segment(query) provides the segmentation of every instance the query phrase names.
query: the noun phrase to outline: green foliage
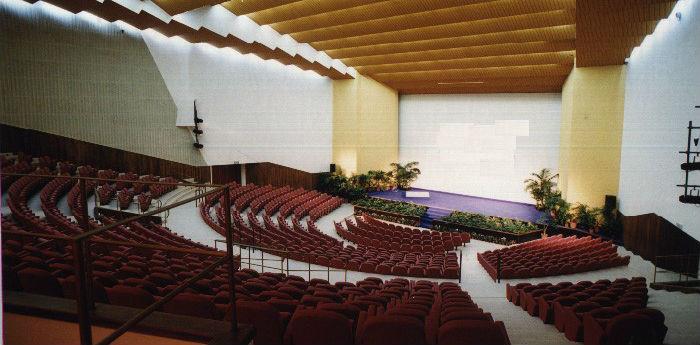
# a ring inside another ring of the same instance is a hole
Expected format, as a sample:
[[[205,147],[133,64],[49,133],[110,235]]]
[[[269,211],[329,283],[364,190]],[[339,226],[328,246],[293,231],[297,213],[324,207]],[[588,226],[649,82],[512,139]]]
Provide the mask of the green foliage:
[[[563,199],[560,191],[556,190],[546,197],[544,201],[544,209],[547,210],[551,213],[552,217],[550,221],[553,225],[566,226],[566,224],[572,220],[573,216],[570,211],[571,207],[570,203]]]
[[[592,207],[579,203],[573,209],[574,214],[578,229],[589,230],[594,228],[600,225],[601,221],[602,210],[599,208]]]
[[[391,163],[392,170],[391,175],[396,185],[400,189],[405,190],[410,189],[411,185],[418,177],[421,173],[420,169],[418,169],[418,162],[413,161],[403,165],[399,163]]]
[[[325,173],[321,175],[318,188],[321,191],[334,195],[339,196],[351,201],[367,197],[365,188],[360,187],[353,183],[339,171],[335,173]]]
[[[494,230],[519,234],[526,233],[539,230],[539,227],[535,224],[512,219],[488,216],[485,216],[480,214],[456,211],[454,211],[448,216],[441,219],[442,221],[459,224],[471,227],[477,228]]]
[[[381,211],[399,214],[407,216],[422,217],[426,212],[428,207],[410,203],[374,198],[364,198],[353,201],[353,205],[359,206]]]
[[[391,163],[393,171],[371,170],[364,174],[354,174],[348,178],[339,170],[334,173],[323,173],[320,178],[318,190],[345,198],[350,201],[365,198],[367,191],[378,191],[392,189],[398,186],[403,189],[410,188],[410,184],[415,181],[421,171],[417,168],[418,162],[411,162],[405,165],[397,163]]]
[[[536,208],[539,210],[545,210],[545,206],[544,204],[547,197],[553,193],[557,185],[556,180],[559,175],[557,174],[552,174],[550,170],[544,167],[540,172],[530,174],[533,178],[529,178],[524,181],[525,185],[525,190],[530,193],[530,194],[536,202]]]

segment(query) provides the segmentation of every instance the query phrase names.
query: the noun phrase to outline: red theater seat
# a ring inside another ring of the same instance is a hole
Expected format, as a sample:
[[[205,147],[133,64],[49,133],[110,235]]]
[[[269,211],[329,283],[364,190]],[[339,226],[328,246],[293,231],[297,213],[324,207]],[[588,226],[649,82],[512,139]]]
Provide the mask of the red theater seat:
[[[426,336],[423,323],[416,319],[411,317],[392,315],[384,315],[369,318],[362,329],[358,328],[358,345],[403,345],[407,344],[418,345],[426,345]]]
[[[480,320],[456,320],[443,323],[440,327],[438,335],[438,345],[511,345],[504,326],[502,322],[496,322]]]
[[[283,342],[283,336],[290,317],[289,313],[280,313],[275,308],[268,304],[263,302],[245,301],[236,301],[238,322],[252,324],[256,330],[256,335],[253,342],[257,345],[281,345]]]
[[[284,343],[290,345],[317,345],[326,344],[353,345],[353,322],[349,319],[337,313],[323,310],[297,310],[292,318],[285,334]]]

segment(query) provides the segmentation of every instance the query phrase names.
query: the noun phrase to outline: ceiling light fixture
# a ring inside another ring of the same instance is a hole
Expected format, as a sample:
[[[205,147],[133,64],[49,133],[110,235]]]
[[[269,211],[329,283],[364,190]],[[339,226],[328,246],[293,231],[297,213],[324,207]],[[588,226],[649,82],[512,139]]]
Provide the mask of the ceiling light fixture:
[[[464,81],[462,82],[439,82],[436,84],[441,85],[445,85],[462,84],[482,84],[486,82],[482,81]]]

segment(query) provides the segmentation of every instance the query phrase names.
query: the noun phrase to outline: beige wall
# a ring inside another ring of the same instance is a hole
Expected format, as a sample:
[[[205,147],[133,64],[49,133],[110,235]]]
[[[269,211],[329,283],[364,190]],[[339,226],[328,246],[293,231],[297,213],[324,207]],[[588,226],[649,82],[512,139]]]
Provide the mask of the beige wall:
[[[0,66],[0,87],[2,94],[0,101],[0,123],[44,132],[191,165],[205,165],[202,155],[192,145],[193,139],[188,130],[176,127],[176,108],[156,65],[140,35],[132,36],[123,32],[115,25],[104,22],[90,21],[81,16],[68,15],[64,16],[47,11],[45,6],[4,6],[0,3],[0,55],[2,59]]]
[[[621,143],[624,111],[625,66],[606,66],[600,67],[574,68],[567,80],[562,91],[562,112],[560,156],[560,187],[566,199],[571,202],[579,202],[595,206],[603,206],[605,194],[616,195],[618,191]]]
[[[398,161],[398,92],[370,78],[359,76],[353,80],[333,80],[333,161],[347,174],[362,173],[375,169],[389,169],[389,164]]]

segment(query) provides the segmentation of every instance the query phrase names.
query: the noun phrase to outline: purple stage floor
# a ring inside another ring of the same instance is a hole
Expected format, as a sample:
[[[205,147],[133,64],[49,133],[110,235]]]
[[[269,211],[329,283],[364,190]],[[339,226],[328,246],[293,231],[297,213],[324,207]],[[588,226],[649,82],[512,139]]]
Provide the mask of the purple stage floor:
[[[442,209],[440,213],[449,214],[448,210],[455,210],[513,219],[517,219],[525,221],[536,222],[545,214],[535,209],[534,205],[530,204],[463,195],[431,190],[417,188],[413,188],[412,191],[426,191],[430,193],[430,198],[406,198],[404,191],[398,190],[375,192],[369,193],[370,196],[394,200],[409,202],[430,207],[429,213],[437,213],[435,209]]]

